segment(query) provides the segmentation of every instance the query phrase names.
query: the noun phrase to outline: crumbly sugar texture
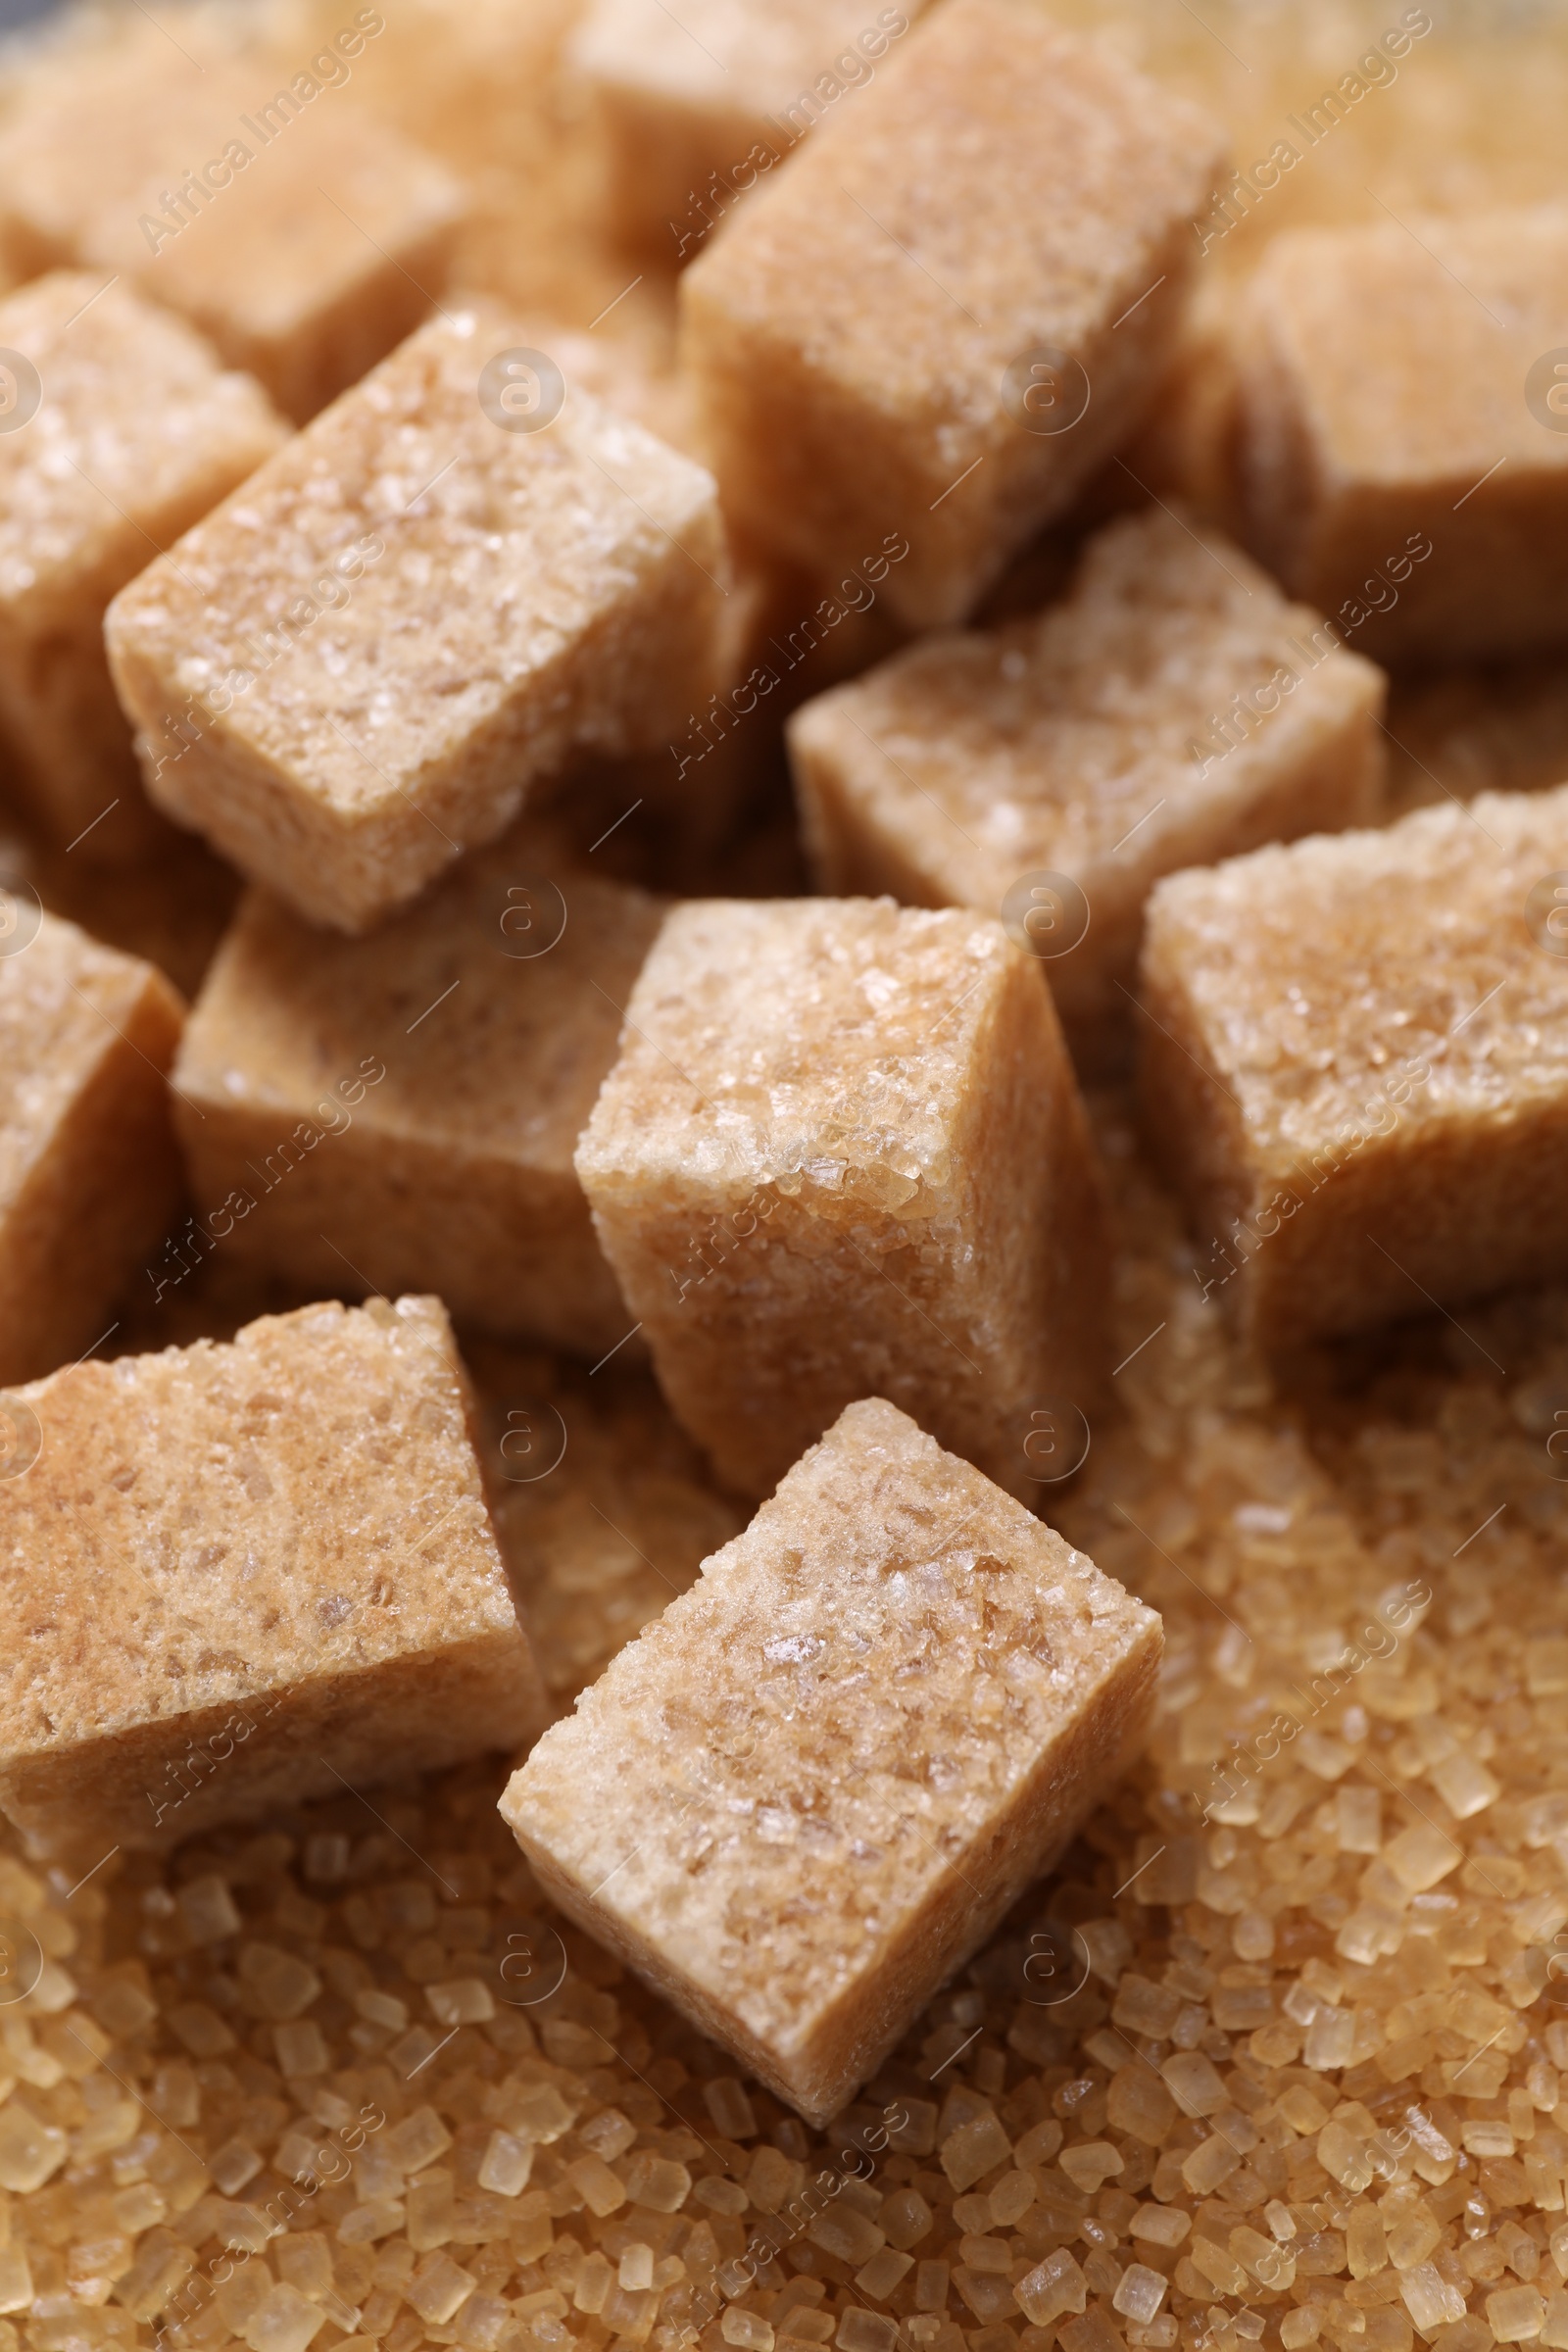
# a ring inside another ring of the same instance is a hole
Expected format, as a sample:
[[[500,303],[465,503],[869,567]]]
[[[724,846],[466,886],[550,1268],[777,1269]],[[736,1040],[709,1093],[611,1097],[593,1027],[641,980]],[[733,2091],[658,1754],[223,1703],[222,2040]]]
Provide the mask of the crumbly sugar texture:
[[[1104,1371],[1096,1353],[1106,1276],[1099,1178],[1081,1101],[1040,969],[994,922],[966,911],[900,909],[890,901],[690,902],[667,916],[628,1004],[620,1051],[578,1145],[576,1163],[603,1245],[673,1410],[737,1493],[761,1497],[848,1402],[882,1394],[1009,1490],[1036,1495],[1036,1413],[1094,1414]]]
[[[175,1112],[193,1202],[212,1245],[280,1276],[308,1297],[357,1279],[387,1295],[416,1289],[439,1295],[457,1318],[499,1333],[517,1332],[597,1355],[623,1339],[631,1322],[600,1250],[571,1154],[615,1052],[621,1012],[661,918],[661,904],[640,892],[564,869],[536,837],[515,835],[467,860],[416,906],[362,941],[315,932],[272,898],[249,894],[197,1000],[176,1075]]]
[[[606,209],[611,224],[629,245],[644,245],[672,263],[688,260],[718,221],[779,163],[813,124],[869,84],[900,35],[922,12],[922,0],[875,14],[858,0],[702,0],[675,19],[656,0],[594,0],[572,32],[567,59],[588,93],[607,176]]]
[[[431,320],[116,600],[107,623],[112,669],[134,722],[150,797],[315,923],[359,932],[411,900],[460,850],[493,840],[516,812],[532,781],[579,754],[624,755],[663,748],[710,688],[721,652],[724,558],[711,476],[579,391],[542,430],[514,430],[502,400],[528,393],[528,383],[483,372],[525,345],[521,328],[491,305]]]
[[[681,279],[683,350],[704,414],[726,509],[747,532],[826,577],[905,542],[883,591],[892,610],[912,628],[961,621],[1016,550],[1058,512],[1137,423],[1170,353],[1197,253],[1190,218],[1220,169],[1219,133],[1195,109],[1009,0],[949,0],[887,56],[872,86],[856,91],[716,236]]]
[[[391,127],[342,105],[341,86],[367,42],[350,18],[311,64],[297,56],[292,73],[277,80],[262,54],[230,59],[199,32],[195,51],[181,48],[148,21],[120,35],[107,56],[67,55],[35,71],[0,136],[0,250],[20,276],[64,264],[117,276],[202,328],[231,366],[251,371],[296,423],[305,421],[411,332],[440,296],[466,201],[454,174]]]
[[[1266,1346],[1357,1329],[1568,1268],[1559,1211],[1568,1161],[1568,786],[1537,795],[1491,795],[1418,810],[1383,831],[1311,839],[1166,879],[1152,897],[1142,974],[1141,1089],[1148,1133],[1186,1195],[1205,1277],[1243,1306],[1247,1329]]]
[[[277,449],[287,430],[255,381],[223,368],[207,342],[181,320],[100,274],[61,270],[0,300],[0,344],[17,378],[11,412],[23,420],[0,437],[0,717],[17,782],[36,822],[80,860],[116,862],[147,850],[163,832],[142,794],[127,729],[104,657],[103,615],[113,595]]]
[[[1557,208],[1286,233],[1272,242],[1238,314],[1245,492],[1251,542],[1286,584],[1350,630],[1374,658],[1427,659],[1514,654],[1560,639],[1568,622],[1568,445],[1554,405],[1568,376],[1552,371],[1553,355],[1568,344],[1568,214]]]
[[[994,914],[1031,873],[1065,876],[1082,896],[1059,904],[1037,945],[1079,1067],[1126,1054],[1144,903],[1160,875],[1284,838],[1372,821],[1381,809],[1383,673],[1338,646],[1312,611],[1286,603],[1265,575],[1222,536],[1154,509],[1110,524],[1089,543],[1068,594],[1037,615],[997,629],[929,637],[870,673],[806,705],[789,722],[790,751],[816,880],[827,891],[885,890],[915,905],[964,904]]]
[[[37,1452],[24,1474],[0,1481],[0,1556],[5,1562],[0,1682],[0,1801],[11,1820],[46,1844],[164,1842],[308,1796],[521,1742],[541,1722],[543,1692],[498,1552],[468,1421],[468,1389],[439,1301],[411,1298],[351,1310],[332,1302],[251,1323],[233,1342],[79,1364],[13,1393],[9,1412],[28,1415]]]
[[[1061,1847],[1147,1730],[1161,1652],[1160,1621],[1051,1530],[879,1398],[852,1404],[750,1524],[550,1731],[510,1784],[501,1806],[541,1885],[576,1922],[635,1967],[782,2098],[818,2126],[837,2113],[897,2043],[917,2010]]]
[[[165,1078],[177,1049],[185,1007],[152,965],[95,943],[74,925],[39,911],[32,896],[0,887],[0,1383],[34,1379],[93,1345],[113,1318],[113,1300],[143,1258],[153,1255],[180,1198],[180,1177]],[[0,1420],[0,1449],[13,1465],[26,1450],[16,1430]]]

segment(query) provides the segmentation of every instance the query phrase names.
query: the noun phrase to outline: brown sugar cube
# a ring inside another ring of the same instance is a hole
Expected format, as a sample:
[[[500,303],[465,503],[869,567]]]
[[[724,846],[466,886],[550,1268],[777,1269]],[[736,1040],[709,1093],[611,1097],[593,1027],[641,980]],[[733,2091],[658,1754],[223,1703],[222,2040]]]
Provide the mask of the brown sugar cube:
[[[1561,407],[1568,370],[1568,215],[1546,211],[1285,233],[1273,241],[1244,303],[1239,330],[1245,491],[1252,544],[1290,589],[1329,612],[1377,658],[1515,653],[1568,633],[1568,414]]]
[[[539,866],[536,843],[505,843],[465,862],[416,907],[362,941],[320,934],[260,892],[246,899],[196,1004],[176,1074],[176,1119],[203,1242],[276,1273],[307,1296],[356,1280],[387,1295],[414,1288],[437,1293],[456,1316],[496,1332],[519,1332],[598,1356],[623,1339],[631,1321],[600,1250],[572,1161],[574,1145],[615,1053],[621,1011],[662,916],[659,903],[630,888]]]
[[[40,1838],[139,1844],[184,1838],[212,1824],[522,1741],[541,1722],[542,1692],[495,1544],[467,1421],[467,1388],[440,1302],[411,1298],[351,1310],[332,1302],[251,1323],[233,1341],[77,1366],[12,1394],[8,1409],[31,1427],[36,1456],[24,1473],[0,1482],[0,1802],[14,1823]]]
[[[826,891],[886,890],[916,905],[964,904],[1003,916],[1041,957],[1080,1067],[1113,1060],[1128,1037],[1144,901],[1159,875],[1273,840],[1373,820],[1383,776],[1383,673],[1338,645],[1311,611],[1285,603],[1266,576],[1227,541],[1156,509],[1112,524],[1090,542],[1067,596],[1039,614],[994,630],[929,637],[869,674],[808,704],[789,723],[790,748],[815,877]]]
[[[274,452],[287,432],[260,388],[245,375],[223,371],[210,347],[182,321],[101,276],[59,270],[0,300],[0,357],[12,394],[10,429],[0,435],[0,718],[20,787],[39,824],[80,858],[111,862],[151,845],[162,832],[147,806],[103,652],[103,615],[112,596]]]
[[[1098,1405],[1104,1269],[1100,1181],[1081,1102],[1040,969],[994,922],[963,910],[902,910],[890,901],[689,902],[668,915],[629,1001],[621,1048],[578,1145],[576,1163],[603,1245],[675,1415],[708,1450],[724,1485],[761,1496],[846,1403],[873,1389],[889,1396],[1002,1484],[1039,1494],[1028,1446],[1036,1414],[1059,1404],[1087,1421]]]
[[[922,11],[923,0],[869,13],[861,0],[689,0],[677,19],[657,0],[593,0],[569,41],[566,58],[586,88],[607,170],[607,213],[615,232],[630,244],[651,244],[671,262],[682,262],[811,127],[871,82],[889,52]]]
[[[516,323],[481,306],[430,322],[273,458],[237,494],[115,600],[106,627],[116,685],[141,732],[140,752],[152,799],[315,922],[359,932],[409,901],[460,852],[500,834],[536,779],[576,757],[661,750],[714,682],[725,569],[712,477],[580,391],[533,430],[553,397],[549,375],[531,374],[512,355],[526,347]]]
[[[1239,1302],[1246,1329],[1266,1347],[1355,1330],[1521,1281],[1554,1279],[1568,1270],[1562,1204],[1568,1155],[1568,786],[1537,796],[1492,795],[1416,811],[1386,830],[1314,838],[1164,879],[1152,895],[1143,962],[1142,1102],[1149,1134],[1171,1166],[1190,1206],[1201,1292]]]
[[[180,1181],[165,1077],[177,1048],[185,1007],[162,975],[144,961],[98,945],[73,924],[40,912],[33,892],[0,886],[0,1384],[34,1378],[105,1338],[116,1297],[161,1239],[178,1203]],[[0,1482],[5,1474],[7,1425],[0,1407]]]
[[[681,282],[683,336],[727,510],[747,532],[828,577],[900,533],[909,549],[886,582],[892,609],[913,627],[961,620],[1006,562],[1135,427],[1169,355],[1198,250],[1189,220],[1218,167],[1218,133],[1193,109],[1008,0],[946,0],[886,61],[876,81],[813,134],[685,272]]]
[[[817,2125],[832,2117],[897,2042],[918,2010],[1056,1853],[1129,1755],[1149,1721],[1162,1645],[1161,1620],[1032,1515],[882,1399],[853,1402],[738,1537],[705,1563],[699,1582],[618,1656],[513,1778],[500,1806],[548,1895],[789,2103]]]
[[[229,364],[252,371],[290,416],[303,423],[415,328],[441,293],[466,200],[454,175],[390,126],[370,119],[341,96],[379,12],[365,10],[280,79],[260,55],[237,61],[178,53],[149,25],[102,53],[42,74],[0,136],[0,247],[19,273],[67,263],[113,274],[198,324]]]

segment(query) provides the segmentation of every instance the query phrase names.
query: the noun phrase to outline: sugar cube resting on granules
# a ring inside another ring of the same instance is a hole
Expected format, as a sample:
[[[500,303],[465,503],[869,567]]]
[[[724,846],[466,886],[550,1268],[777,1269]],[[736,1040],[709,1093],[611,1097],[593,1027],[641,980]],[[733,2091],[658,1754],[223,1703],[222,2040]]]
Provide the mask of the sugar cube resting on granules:
[[[681,279],[682,339],[727,512],[746,533],[828,578],[878,551],[891,530],[909,543],[885,591],[894,612],[913,628],[960,621],[1015,553],[1136,426],[1171,351],[1197,251],[1189,220],[1219,165],[1219,133],[1194,109],[1009,0],[950,0],[900,41],[875,82],[826,120],[699,256]]]
[[[575,756],[662,751],[716,679],[725,566],[713,481],[703,469],[575,389],[549,415],[556,379],[519,353],[522,329],[483,304],[429,322],[115,600],[106,628],[117,686],[138,728],[146,786],[155,802],[316,923],[358,932],[409,901],[463,849],[493,840],[515,813],[533,781]]]
[[[571,1153],[616,1048],[621,1012],[662,916],[661,905],[639,891],[570,871],[533,828],[465,861],[417,906],[362,940],[316,932],[276,901],[254,892],[243,903],[195,1004],[175,1077],[175,1114],[204,1250],[220,1250],[276,1274],[305,1296],[363,1283],[388,1295],[415,1289],[438,1294],[454,1315],[494,1331],[523,1333],[597,1356],[623,1339],[631,1322],[596,1239]]]
[[[413,1298],[349,1309],[332,1302],[251,1323],[233,1341],[80,1365],[12,1393],[10,1414],[30,1416],[37,1451],[28,1469],[0,1483],[0,1804],[20,1828],[54,1844],[170,1841],[222,1821],[523,1741],[542,1721],[542,1694],[528,1639],[517,1620],[493,1534],[467,1420],[467,1387],[440,1302]]]
[[[901,910],[889,899],[687,902],[666,917],[628,1003],[620,1049],[578,1145],[576,1163],[605,1250],[673,1410],[736,1492],[760,1497],[849,1401],[881,1393],[1007,1488],[1037,1494],[1033,1416],[1057,1404],[1089,1424],[1099,1404],[1105,1267],[1101,1184],[1086,1119],[1040,967],[992,920],[964,910]]]
[[[99,274],[61,270],[42,277],[0,300],[0,345],[10,397],[0,447],[0,717],[18,785],[35,821],[79,860],[113,861],[149,848],[164,832],[147,806],[104,654],[103,615],[111,597],[277,449],[287,430],[255,381],[222,368],[209,345],[183,321]]]
[[[606,174],[605,209],[611,225],[628,244],[646,245],[671,264],[682,263],[814,125],[864,89],[924,6],[921,0],[868,12],[862,0],[689,0],[677,20],[656,0],[592,0],[573,32],[566,55],[587,95]]]
[[[185,1007],[153,965],[91,941],[77,926],[41,912],[31,892],[0,886],[0,1383],[32,1379],[90,1348],[114,1321],[114,1299],[161,1241],[181,1195],[166,1076],[177,1049]],[[0,1453],[17,1435],[0,1416]]]
[[[1079,1066],[1103,1064],[1127,1050],[1144,901],[1159,875],[1278,839],[1374,820],[1384,773],[1382,671],[1340,647],[1313,612],[1285,602],[1264,574],[1221,535],[1155,509],[1113,523],[1089,542],[1068,594],[1036,616],[993,630],[935,635],[797,711],[787,734],[815,879],[827,891],[884,890],[916,905],[963,904],[1004,916],[1041,956]]]
[[[240,59],[182,50],[148,22],[94,58],[71,54],[24,76],[0,141],[0,250],[21,276],[63,263],[109,274],[197,323],[230,364],[255,373],[288,416],[302,423],[360,376],[416,325],[440,296],[467,200],[452,172],[340,95],[380,16],[367,8],[282,75],[260,52]]]
[[[1272,242],[1238,310],[1244,489],[1251,543],[1291,591],[1322,609],[1375,658],[1506,655],[1560,640],[1568,626],[1568,416],[1562,408],[1568,364],[1568,213],[1545,210],[1286,232]]]
[[[1165,878],[1152,895],[1142,970],[1141,1095],[1146,1131],[1186,1196],[1203,1294],[1238,1300],[1247,1330],[1267,1347],[1362,1328],[1568,1270],[1561,1202],[1568,1180],[1568,786],[1539,795],[1488,795],[1418,810],[1385,830],[1310,839]]]
[[[790,2104],[818,2124],[836,2112],[898,2040],[918,2009],[1051,1861],[1129,1755],[1150,1718],[1162,1644],[1160,1618],[882,1398],[852,1403],[752,1520],[540,1740],[500,1805],[548,1894]]]

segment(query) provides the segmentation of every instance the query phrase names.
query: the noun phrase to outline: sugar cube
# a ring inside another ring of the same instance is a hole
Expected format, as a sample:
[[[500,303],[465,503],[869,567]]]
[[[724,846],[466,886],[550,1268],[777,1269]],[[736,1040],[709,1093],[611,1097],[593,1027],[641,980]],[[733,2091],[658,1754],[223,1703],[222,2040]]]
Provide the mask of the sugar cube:
[[[0,1383],[41,1376],[108,1334],[114,1298],[160,1240],[177,1205],[181,1187],[165,1079],[179,1041],[185,1007],[160,972],[139,959],[98,945],[73,924],[43,913],[29,890],[0,887]],[[0,1481],[19,1472],[30,1420],[0,1399]]]
[[[259,52],[235,57],[182,50],[150,22],[97,54],[35,69],[0,136],[0,248],[21,273],[66,263],[116,276],[201,326],[228,362],[257,375],[287,415],[303,423],[417,324],[440,295],[466,200],[455,175],[393,129],[341,99],[355,61],[385,26],[377,9],[366,8],[282,74]]]
[[[834,2114],[894,2044],[915,2012],[1055,1854],[1140,1737],[1152,1706],[1162,1642],[1160,1620],[1078,1551],[881,1398],[854,1402],[787,1476],[745,1532],[707,1562],[698,1583],[618,1656],[512,1779],[501,1807],[547,1893],[778,2094],[817,2124]]]
[[[1144,955],[1141,1089],[1146,1128],[1184,1191],[1199,1250],[1200,1289],[1240,1302],[1244,1324],[1265,1346],[1354,1330],[1568,1269],[1559,1204],[1568,1157],[1568,786],[1538,795],[1491,795],[1418,810],[1383,831],[1313,838],[1163,879],[1152,895]]]
[[[101,275],[59,270],[0,300],[0,718],[22,792],[38,823],[79,860],[115,861],[152,846],[163,832],[141,791],[126,725],[109,676],[103,646],[103,614],[112,596],[278,448],[286,430],[256,382],[222,368],[208,344],[182,320]]]
[[[38,1838],[148,1844],[314,1796],[521,1742],[541,1720],[542,1694],[497,1550],[468,1429],[466,1385],[440,1302],[413,1298],[352,1309],[328,1303],[251,1323],[232,1341],[75,1366],[12,1394],[9,1409],[32,1416],[37,1451],[26,1473],[0,1480],[0,1806]]]
[[[748,534],[794,557],[814,576],[835,576],[898,532],[909,549],[886,585],[893,611],[914,628],[961,620],[1016,550],[1060,510],[1141,418],[1172,345],[1198,251],[1189,218],[1215,174],[1219,136],[1196,110],[1010,0],[949,0],[900,42],[872,85],[822,124],[696,259],[681,280],[682,337],[727,510]]]
[[[1551,210],[1377,220],[1373,226],[1290,231],[1273,240],[1240,310],[1244,491],[1253,545],[1290,588],[1338,619],[1375,659],[1513,653],[1559,640],[1568,626],[1568,217]]]
[[[535,779],[574,756],[662,750],[712,680],[726,587],[713,482],[704,470],[551,374],[545,356],[528,357],[516,325],[486,304],[430,322],[273,458],[229,501],[118,597],[107,619],[111,665],[134,722],[151,798],[315,922],[358,932],[409,901],[459,853],[500,834]]]
[[[600,1250],[571,1156],[615,1050],[621,1011],[662,912],[644,893],[553,866],[545,840],[515,837],[468,859],[417,906],[363,940],[317,932],[262,892],[248,895],[195,1004],[176,1074],[176,1119],[198,1217],[213,1246],[281,1277],[306,1296],[358,1282],[384,1293],[433,1291],[460,1319],[599,1354],[623,1339],[632,1321]]]
[[[1099,1177],[1083,1110],[1039,965],[1010,943],[999,923],[964,910],[899,909],[889,899],[688,902],[666,917],[629,1001],[620,1050],[578,1145],[576,1164],[607,1254],[673,1409],[737,1493],[761,1496],[844,1405],[871,1390],[884,1394],[1008,1489],[1039,1494],[1038,1477],[1064,1469],[1069,1427],[1081,1460],[1100,1395],[1104,1260]]]
[[[1041,957],[1080,1067],[1113,1060],[1128,1035],[1144,902],[1159,875],[1274,840],[1374,820],[1383,777],[1383,673],[1338,644],[1309,610],[1285,603],[1266,576],[1221,535],[1155,509],[1112,523],[1089,543],[1068,595],[1035,617],[999,628],[928,637],[872,672],[805,706],[789,723],[791,753],[816,881],[827,891],[884,890],[920,905],[964,904],[1007,919],[1015,937]]]
[[[671,264],[683,261],[808,131],[873,81],[880,63],[922,12],[923,0],[868,12],[862,0],[688,0],[677,19],[657,0],[592,0],[568,42],[567,59],[586,91],[606,172],[605,208],[609,222],[626,243],[647,245]]]

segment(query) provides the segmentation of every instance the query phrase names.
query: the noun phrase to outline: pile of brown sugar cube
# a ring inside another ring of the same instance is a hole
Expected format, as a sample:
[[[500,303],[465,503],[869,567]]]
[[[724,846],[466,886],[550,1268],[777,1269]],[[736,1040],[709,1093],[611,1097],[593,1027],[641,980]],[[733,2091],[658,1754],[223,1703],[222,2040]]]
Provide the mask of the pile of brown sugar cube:
[[[0,51],[0,2352],[1472,2352],[1568,2344],[1568,220],[1560,189],[1568,14],[1292,0],[77,0]]]

